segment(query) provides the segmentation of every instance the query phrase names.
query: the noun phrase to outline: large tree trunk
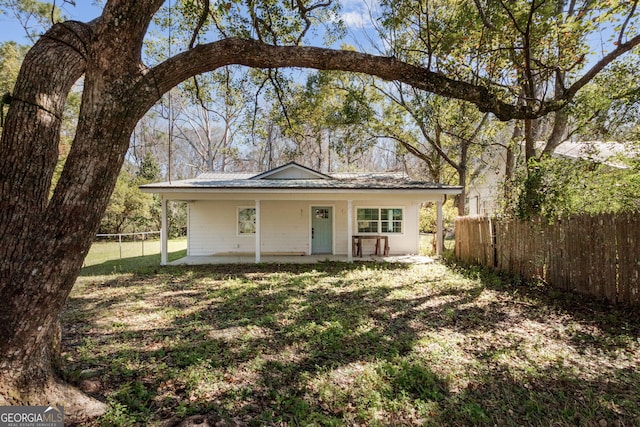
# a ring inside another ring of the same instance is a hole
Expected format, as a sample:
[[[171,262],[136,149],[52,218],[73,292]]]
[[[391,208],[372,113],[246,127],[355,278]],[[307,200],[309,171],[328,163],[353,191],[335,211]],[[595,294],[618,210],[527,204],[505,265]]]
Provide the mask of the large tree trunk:
[[[96,22],[91,25],[68,23],[56,25],[40,39],[25,58],[7,117],[0,145],[0,260],[0,287],[4,308],[0,313],[0,403],[13,405],[62,403],[72,421],[103,413],[106,406],[58,380],[54,369],[59,315],[76,279],[113,189],[129,143],[129,138],[144,106],[132,98],[132,89],[142,75],[139,60],[139,49],[146,26],[139,16],[149,16],[149,11],[140,12],[135,3],[128,5],[131,21]],[[56,164],[61,117],[67,95],[73,85],[84,72],[85,78],[78,128],[62,174],[50,199],[51,178]]]
[[[58,147],[62,113],[67,96],[72,86],[85,71],[87,50],[85,44],[91,37],[91,27],[70,22],[54,26],[27,54],[15,88],[0,144],[0,256],[0,292],[4,306],[0,313],[0,404],[46,404],[61,401],[74,416],[91,415],[103,411],[103,405],[89,399],[56,379],[53,365],[58,356],[60,338],[58,316],[76,278],[90,241],[82,231],[85,225],[84,216],[68,217],[63,206],[52,206],[49,197],[52,176],[58,157]],[[93,231],[95,223],[88,226]]]
[[[505,152],[505,164],[504,187],[504,200],[507,201],[511,200],[513,193],[514,179],[514,175],[516,164],[516,156],[514,152],[515,148],[520,146],[523,134],[522,120],[515,121],[511,138],[506,147]]]
[[[544,148],[541,154],[545,156],[550,156],[555,150],[559,146],[563,143],[566,137],[569,119],[568,113],[564,110],[554,113],[554,122],[551,134],[548,139]]]

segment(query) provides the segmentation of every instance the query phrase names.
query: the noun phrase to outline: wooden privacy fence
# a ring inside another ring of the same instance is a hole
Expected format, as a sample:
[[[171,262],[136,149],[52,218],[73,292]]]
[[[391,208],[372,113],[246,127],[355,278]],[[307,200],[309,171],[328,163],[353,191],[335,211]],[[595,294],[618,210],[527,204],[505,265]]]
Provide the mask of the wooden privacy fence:
[[[640,217],[630,214],[606,214],[594,216],[572,216],[559,219],[550,224],[543,220],[521,221],[510,219],[493,219],[485,217],[462,217],[456,220],[455,231],[456,235],[455,254],[461,262],[483,265],[527,278],[540,279],[556,288],[588,294],[614,302],[638,305],[640,301]]]

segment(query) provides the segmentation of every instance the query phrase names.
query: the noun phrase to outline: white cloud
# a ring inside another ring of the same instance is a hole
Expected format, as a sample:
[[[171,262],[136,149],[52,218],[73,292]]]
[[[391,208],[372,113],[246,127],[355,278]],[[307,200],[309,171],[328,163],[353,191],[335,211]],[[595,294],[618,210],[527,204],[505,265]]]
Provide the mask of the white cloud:
[[[372,14],[375,18],[379,11],[379,2],[376,0],[342,0],[342,10],[341,17],[343,21],[348,27],[357,28],[372,28]]]
[[[342,21],[349,27],[359,27],[370,26],[369,16],[359,12],[352,11],[350,12],[343,12],[341,15]]]

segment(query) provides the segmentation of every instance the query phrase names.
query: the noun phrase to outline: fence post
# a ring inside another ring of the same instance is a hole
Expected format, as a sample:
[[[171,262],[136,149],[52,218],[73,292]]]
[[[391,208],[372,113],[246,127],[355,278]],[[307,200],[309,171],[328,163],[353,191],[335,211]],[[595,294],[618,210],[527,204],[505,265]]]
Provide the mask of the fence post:
[[[497,265],[496,260],[496,238],[494,226],[493,221],[491,217],[487,217],[489,232],[489,243],[488,248],[489,252],[488,257],[489,263],[488,261],[488,266],[495,269]]]

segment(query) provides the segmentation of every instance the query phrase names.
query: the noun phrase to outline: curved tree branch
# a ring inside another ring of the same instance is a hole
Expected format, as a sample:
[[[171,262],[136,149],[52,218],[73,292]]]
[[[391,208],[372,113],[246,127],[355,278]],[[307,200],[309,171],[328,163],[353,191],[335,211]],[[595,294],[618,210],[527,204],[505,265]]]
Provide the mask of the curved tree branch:
[[[481,5],[480,0],[473,0],[479,15],[485,27],[489,29],[495,29],[495,26],[488,20],[482,4]]]
[[[388,81],[401,81],[419,89],[440,95],[474,103],[482,112],[490,112],[502,120],[529,118],[536,118],[561,108],[567,103],[568,99],[563,99],[558,102],[542,102],[537,108],[509,104],[485,87],[451,79],[439,73],[401,61],[395,58],[378,56],[351,51],[299,46],[273,46],[259,41],[234,38],[230,38],[219,41],[201,45],[177,55],[153,68],[141,84],[140,91],[147,95],[145,108],[152,106],[158,99],[156,94],[147,88],[157,86],[159,92],[164,93],[189,77],[227,65],[234,64],[257,68],[301,67],[328,70],[337,70],[366,73]]]

